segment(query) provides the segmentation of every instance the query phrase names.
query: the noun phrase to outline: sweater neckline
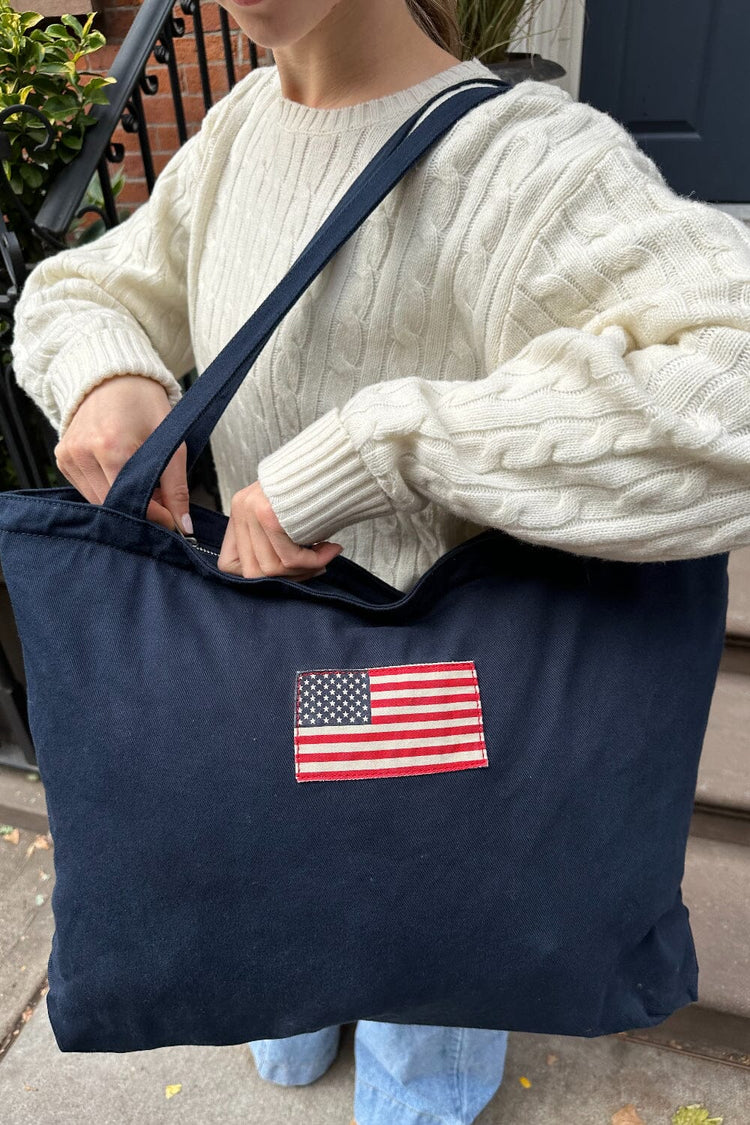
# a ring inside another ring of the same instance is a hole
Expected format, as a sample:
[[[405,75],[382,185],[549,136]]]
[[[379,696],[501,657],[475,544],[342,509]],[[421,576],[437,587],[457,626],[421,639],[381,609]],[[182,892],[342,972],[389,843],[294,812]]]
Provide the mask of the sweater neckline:
[[[411,86],[374,99],[339,107],[312,107],[281,95],[279,71],[275,65],[272,69],[272,87],[278,107],[278,123],[288,131],[313,134],[334,133],[365,126],[399,116],[404,116],[417,109],[432,95],[464,78],[477,77],[495,77],[488,67],[476,57],[458,62],[454,65]]]

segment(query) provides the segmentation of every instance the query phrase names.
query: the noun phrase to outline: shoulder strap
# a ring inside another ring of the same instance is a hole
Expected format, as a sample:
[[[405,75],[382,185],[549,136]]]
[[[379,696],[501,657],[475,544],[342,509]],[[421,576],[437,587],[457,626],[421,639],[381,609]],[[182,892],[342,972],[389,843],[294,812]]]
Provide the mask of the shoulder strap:
[[[156,428],[123,466],[105,497],[104,506],[143,519],[153,493],[169,460],[183,441],[187,443],[187,468],[191,467],[207,443],[216,424],[279,322],[344,242],[355,231],[417,159],[460,118],[477,105],[512,88],[506,83],[495,79],[474,78],[457,83],[434,95],[389,138],[343,195],[287,273]],[[437,99],[444,99],[418,124],[426,109]]]

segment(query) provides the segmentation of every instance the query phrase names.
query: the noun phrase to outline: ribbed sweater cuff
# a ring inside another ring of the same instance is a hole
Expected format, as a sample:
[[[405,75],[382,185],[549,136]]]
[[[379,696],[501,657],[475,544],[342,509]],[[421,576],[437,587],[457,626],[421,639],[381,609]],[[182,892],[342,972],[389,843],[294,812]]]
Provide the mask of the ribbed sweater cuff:
[[[115,375],[142,375],[154,379],[165,388],[172,407],[182,395],[181,385],[140,333],[123,328],[111,328],[78,339],[74,345],[61,349],[49,365],[48,373],[50,390],[59,412],[58,437],[62,437],[79,405],[87,393],[104,380]]]
[[[284,530],[296,544],[309,545],[330,539],[340,529],[357,522],[394,512],[394,508],[386,494],[366,466],[340,421],[338,409],[334,408],[323,415],[294,438],[260,461],[258,468],[258,480]]]

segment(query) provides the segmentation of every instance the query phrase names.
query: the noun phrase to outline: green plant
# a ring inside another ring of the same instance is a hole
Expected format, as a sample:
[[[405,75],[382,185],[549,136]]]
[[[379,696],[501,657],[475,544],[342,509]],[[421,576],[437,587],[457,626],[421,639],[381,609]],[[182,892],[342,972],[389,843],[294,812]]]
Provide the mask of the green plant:
[[[69,245],[78,245],[93,241],[106,231],[107,227],[102,217],[88,222],[83,214],[72,221],[66,234]],[[99,178],[96,174],[90,181],[80,209],[84,211],[95,208],[100,211],[104,211],[104,199]],[[125,185],[126,179],[124,171],[121,167],[111,178],[110,183],[112,193],[116,200]],[[131,215],[133,209],[116,208],[119,221],[123,221]]]
[[[104,87],[117,80],[79,67],[80,61],[105,45],[106,39],[100,31],[90,29],[97,12],[91,12],[83,25],[72,15],[61,15],[61,21],[42,29],[35,26],[45,17],[33,11],[17,13],[10,6],[9,0],[0,0],[0,159],[4,176],[0,176],[0,205],[9,225],[17,236],[26,260],[32,263],[45,254],[27,218],[36,214],[49,186],[62,167],[72,161],[81,148],[85,130],[97,123],[87,110],[93,104],[108,104]],[[16,105],[27,106],[29,110],[5,111]]]
[[[17,404],[28,442],[36,452],[38,462],[49,486],[53,487],[60,484],[60,479],[54,465],[49,462],[44,434],[45,420],[36,406],[26,395],[22,394],[18,396]],[[0,487],[2,491],[20,488],[21,484],[8,451],[5,435],[0,434]]]
[[[475,56],[480,58],[486,65],[507,61],[508,46],[512,38],[523,29],[527,29],[527,36],[532,37],[528,28],[537,13],[545,4],[545,0],[458,0],[457,15],[462,38],[462,58],[467,60]],[[563,15],[567,4],[565,0]]]

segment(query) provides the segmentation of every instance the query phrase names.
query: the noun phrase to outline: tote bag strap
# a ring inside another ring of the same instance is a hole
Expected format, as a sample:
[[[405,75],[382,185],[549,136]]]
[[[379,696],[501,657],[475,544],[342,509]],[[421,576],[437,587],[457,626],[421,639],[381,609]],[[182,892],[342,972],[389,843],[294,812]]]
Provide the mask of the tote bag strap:
[[[148,504],[166,466],[182,441],[187,445],[187,469],[193,465],[210,438],[216,424],[279,322],[344,242],[355,231],[419,157],[460,118],[477,105],[512,88],[506,82],[482,77],[461,81],[435,94],[388,139],[342,196],[287,273],[120,470],[104,499],[103,506],[145,520]],[[415,124],[436,99],[444,99],[420,124]]]

